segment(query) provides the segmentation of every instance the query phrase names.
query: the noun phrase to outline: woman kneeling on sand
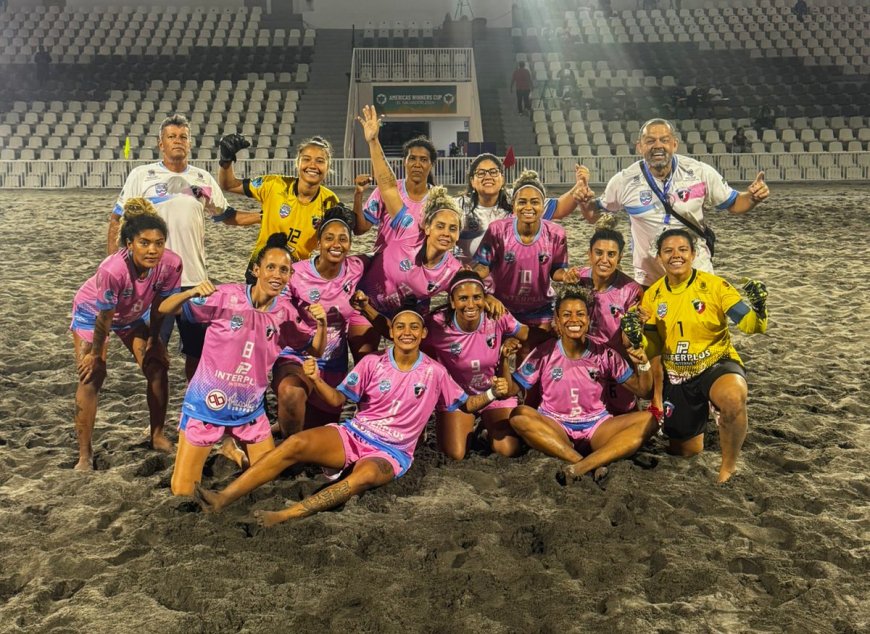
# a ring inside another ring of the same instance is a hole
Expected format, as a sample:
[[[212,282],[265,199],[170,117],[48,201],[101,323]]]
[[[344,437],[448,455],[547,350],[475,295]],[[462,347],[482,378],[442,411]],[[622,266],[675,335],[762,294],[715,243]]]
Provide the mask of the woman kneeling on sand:
[[[124,247],[103,260],[96,272],[76,293],[73,304],[73,319],[71,325],[79,380],[76,395],[75,426],[79,447],[79,458],[75,470],[93,470],[93,451],[91,442],[100,389],[106,377],[106,345],[110,332],[115,332],[133,355],[147,379],[147,398],[150,420],[151,445],[155,449],[168,452],[172,450],[172,444],[163,433],[167,402],[167,383],[168,359],[159,335],[162,316],[155,315],[150,319],[154,305],[179,289],[182,266],[180,256],[164,248],[168,233],[166,223],[157,214],[152,204],[144,198],[134,198],[126,201],[118,242]]]
[[[747,280],[744,287],[752,308],[744,302],[736,289],[721,277],[693,269],[696,250],[692,235],[686,229],[672,229],[662,233],[657,240],[658,257],[667,274],[646,291],[642,304],[643,312],[650,316],[644,329],[648,340],[647,353],[652,357],[661,354],[664,371],[663,402],[664,432],[670,439],[669,453],[690,456],[702,452],[710,401],[720,412],[719,427],[722,458],[718,481],[725,482],[734,474],[738,455],[747,432],[746,402],[748,390],[741,360],[731,342],[728,326],[729,317],[744,333],[764,333],[767,327],[766,287],[760,282]]]
[[[292,273],[292,261],[285,234],[277,233],[271,236],[255,258],[252,270],[257,284],[225,284],[216,288],[208,281],[164,301],[159,308],[162,315],[179,314],[183,308],[189,322],[208,324],[202,358],[186,392],[179,424],[179,445],[170,487],[174,495],[192,495],[195,484],[201,480],[203,466],[213,445],[228,435],[241,443],[249,461],[253,464],[274,446],[264,406],[264,394],[269,384],[268,371],[286,345],[319,356],[323,350],[326,338],[326,316],[321,304],[313,304],[307,309],[316,322],[316,329],[300,315],[289,296],[283,293]]]
[[[543,400],[537,410],[524,405],[514,408],[510,420],[511,426],[531,447],[569,463],[560,473],[560,480],[569,481],[636,452],[656,430],[655,418],[647,412],[633,412],[613,417],[604,407],[604,391],[611,380],[623,385],[640,397],[648,398],[653,382],[649,363],[642,349],[630,347],[627,352],[637,372],[613,349],[592,343],[588,338],[592,299],[588,290],[578,287],[566,287],[556,301],[554,323],[560,339],[547,341],[534,350],[513,373],[512,378],[527,390],[539,381]],[[595,477],[601,477],[605,471],[598,471]],[[506,370],[506,378],[512,377]]]
[[[365,356],[337,388],[332,388],[320,376],[314,359],[305,360],[304,368],[322,399],[335,407],[342,407],[347,399],[357,404],[359,408],[351,421],[303,431],[292,436],[266,455],[221,492],[212,492],[197,486],[197,499],[205,511],[218,511],[243,495],[274,479],[286,469],[298,463],[308,463],[343,471],[344,478],[296,504],[277,512],[256,511],[254,515],[262,526],[270,526],[286,520],[305,517],[340,505],[369,489],[381,486],[404,474],[411,465],[416,444],[434,409],[475,411],[507,395],[507,382],[501,378],[494,379],[492,387],[483,394],[467,396],[441,365],[420,351],[420,343],[427,334],[423,318],[414,310],[403,310],[393,317],[390,334],[395,346],[383,351]]]

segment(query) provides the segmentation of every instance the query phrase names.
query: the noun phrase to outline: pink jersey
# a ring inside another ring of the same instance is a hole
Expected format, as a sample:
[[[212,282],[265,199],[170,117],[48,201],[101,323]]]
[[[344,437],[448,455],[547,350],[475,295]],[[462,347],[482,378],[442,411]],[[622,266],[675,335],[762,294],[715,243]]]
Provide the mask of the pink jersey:
[[[349,318],[357,312],[348,303],[364,273],[364,260],[356,256],[347,257],[336,277],[332,279],[323,279],[316,269],[316,261],[320,256],[315,254],[309,259],[297,262],[293,266],[293,272],[288,290],[299,310],[308,308],[311,304],[320,303],[327,312],[327,339],[324,352],[317,361],[321,372],[346,374],[348,363],[347,336]],[[286,347],[281,356],[302,362],[306,355],[303,351]]]
[[[445,253],[441,261],[431,269],[422,265],[421,258],[422,246],[416,239],[417,226],[413,223],[406,227],[404,222],[409,216],[407,210],[403,210],[391,222],[395,233],[383,249],[375,255],[360,285],[361,289],[365,292],[374,308],[390,318],[402,307],[406,298],[413,296],[417,301],[417,310],[424,314],[428,312],[430,298],[441,292],[446,290],[452,277],[463,265],[450,253]]]
[[[466,332],[459,327],[455,318],[449,319],[446,311],[438,311],[427,319],[428,336],[422,341],[425,351],[440,362],[448,371],[453,379],[469,394],[480,394],[490,388],[499,361],[501,344],[503,339],[517,334],[521,326],[509,312],[495,321],[483,313],[476,331]]]
[[[489,268],[494,287],[494,294],[521,322],[523,313],[532,313],[550,305],[555,297],[551,282],[551,275],[557,270],[568,266],[567,244],[564,230],[560,225],[542,219],[540,229],[531,244],[524,244],[519,237],[516,218],[512,217],[494,221],[490,224],[474,259]]]
[[[550,339],[530,353],[512,376],[523,388],[528,389],[540,381],[542,395],[541,412],[564,421],[587,422],[596,419],[607,412],[604,402],[604,391],[607,381],[613,380],[621,384],[633,376],[633,371],[619,354],[610,348],[598,346],[590,341],[579,359],[571,359],[566,356],[560,340]]]
[[[378,187],[372,192],[363,209],[363,213],[367,221],[377,226],[378,232],[375,244],[375,253],[379,252],[396,236],[398,229],[407,229],[413,225],[417,232],[416,238],[418,247],[424,243],[424,236],[422,231],[423,221],[423,211],[427,198],[420,201],[415,201],[411,199],[407,192],[404,179],[399,179],[397,183],[398,190],[404,205],[405,214],[400,227],[394,226],[393,219],[387,211]]]
[[[417,442],[429,418],[435,409],[454,411],[464,403],[467,396],[451,377],[443,366],[422,352],[411,370],[403,372],[397,368],[392,347],[381,352],[364,356],[337,389],[351,401],[358,404],[358,410],[349,425],[364,437],[370,437],[378,444],[383,445],[408,458],[412,456]]]
[[[95,275],[86,281],[76,294],[73,303],[73,329],[93,330],[97,316],[101,310],[114,310],[112,330],[123,330],[136,322],[149,320],[151,304],[157,296],[166,297],[179,291],[182,271],[182,260],[176,253],[166,249],[157,266],[147,272],[143,280],[139,278],[128,249],[121,249],[102,260]]]
[[[230,426],[248,423],[264,413],[264,393],[269,384],[269,371],[283,348],[287,346],[302,350],[310,344],[316,327],[309,321],[304,320],[288,296],[282,294],[275,299],[267,311],[256,310],[252,305],[249,287],[243,284],[223,284],[210,297],[195,298],[184,304],[184,317],[193,322],[208,324],[202,356],[184,397],[183,414],[211,423]]]
[[[588,337],[592,341],[601,345],[608,345],[621,353],[625,351],[622,341],[620,322],[621,318],[630,308],[639,304],[643,294],[642,287],[631,278],[621,271],[617,271],[613,284],[604,292],[594,292],[594,306],[591,318]],[[593,290],[590,267],[584,267],[580,272],[580,279],[579,284]]]

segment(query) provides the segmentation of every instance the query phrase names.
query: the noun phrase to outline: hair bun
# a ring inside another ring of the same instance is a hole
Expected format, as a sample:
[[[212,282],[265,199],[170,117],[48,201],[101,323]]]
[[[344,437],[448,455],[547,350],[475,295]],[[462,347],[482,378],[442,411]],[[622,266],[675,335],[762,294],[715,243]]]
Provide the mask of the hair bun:
[[[605,212],[601,214],[601,215],[594,225],[595,230],[614,230],[618,224],[618,220],[614,214]]]

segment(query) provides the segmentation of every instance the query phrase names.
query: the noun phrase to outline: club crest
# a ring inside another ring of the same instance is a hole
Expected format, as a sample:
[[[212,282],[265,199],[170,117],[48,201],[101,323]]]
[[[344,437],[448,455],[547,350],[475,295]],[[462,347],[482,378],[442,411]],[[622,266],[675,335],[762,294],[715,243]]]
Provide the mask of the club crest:
[[[660,302],[657,307],[656,313],[658,318],[662,319],[666,316],[668,311],[668,307],[666,302]]]
[[[206,303],[207,299],[206,297],[198,296],[199,297],[195,297],[190,300],[192,304],[199,305],[204,305]]]
[[[312,223],[312,227],[316,229],[320,226],[322,218],[320,217],[312,217],[311,219]]]
[[[342,288],[343,292],[347,294],[351,293],[352,287],[352,285],[350,281],[349,281],[344,284]]]
[[[509,251],[505,253],[504,257],[504,261],[507,263],[514,263],[516,260],[516,256],[514,252],[510,251]]]
[[[155,193],[159,196],[166,196],[168,190],[166,183],[159,183],[155,185]]]
[[[663,406],[664,418],[670,418],[674,411],[674,404],[669,401],[664,401]]]
[[[550,255],[547,253],[539,253],[538,256],[539,263],[543,264],[547,263],[550,259]]]
[[[645,190],[640,192],[639,197],[641,205],[649,205],[652,201],[652,192],[649,190]]]
[[[698,314],[703,314],[706,308],[706,306],[704,302],[698,299],[693,299],[691,303]]]
[[[276,329],[273,325],[269,324],[266,328],[266,336],[267,340],[271,339],[275,334],[276,333]]]
[[[415,397],[420,398],[426,390],[426,386],[424,384],[420,383],[416,383],[414,386],[414,391]]]
[[[308,294],[310,302],[316,302],[320,299],[321,295],[319,290],[315,289],[310,289]]]
[[[238,331],[242,327],[244,323],[244,318],[240,315],[234,315],[231,317],[230,324],[231,330]]]
[[[496,339],[495,335],[491,335],[486,338],[486,342],[487,346],[491,349],[495,347]]]
[[[681,188],[676,191],[677,198],[682,202],[688,202],[690,194],[689,190],[685,188]]]
[[[563,377],[563,369],[560,367],[554,367],[551,372],[552,379],[555,381],[560,381]]]
[[[410,270],[412,266],[412,262],[408,259],[404,259],[399,263],[399,267],[401,271],[406,272]]]
[[[356,372],[352,372],[348,374],[348,375],[345,381],[347,385],[352,387],[358,385],[360,377]]]
[[[610,309],[611,315],[617,318],[621,318],[625,313],[623,307],[617,305],[611,304]]]
[[[380,381],[378,388],[381,393],[387,393],[391,388],[391,383],[389,379],[385,379]]]
[[[282,204],[279,210],[279,216],[282,218],[286,218],[290,215],[291,211],[291,209],[290,205],[285,203],[286,204]]]
[[[427,292],[432,293],[434,293],[438,288],[440,284],[437,282],[433,281],[429,281],[427,284]]]
[[[588,368],[587,372],[589,376],[593,381],[597,381],[599,377],[599,372],[598,370],[593,368]]]
[[[449,350],[452,355],[457,356],[462,353],[462,344],[458,342],[450,344]]]

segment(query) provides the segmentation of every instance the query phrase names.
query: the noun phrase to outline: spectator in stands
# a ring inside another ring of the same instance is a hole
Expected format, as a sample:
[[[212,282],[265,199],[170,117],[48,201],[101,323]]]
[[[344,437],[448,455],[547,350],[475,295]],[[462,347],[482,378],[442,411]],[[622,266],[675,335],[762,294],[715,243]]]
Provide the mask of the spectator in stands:
[[[213,221],[233,225],[253,224],[259,221],[259,213],[239,212],[229,206],[217,183],[207,171],[189,165],[191,143],[189,122],[184,115],[175,114],[164,119],[160,125],[159,148],[163,159],[159,162],[136,167],[129,174],[109,219],[107,253],[111,256],[118,248],[118,235],[125,202],[130,198],[145,197],[153,203],[159,216],[165,220],[169,230],[165,246],[180,255],[183,263],[182,290],[188,290],[208,280],[204,243],[204,214],[208,214]],[[188,380],[193,376],[201,354],[206,327],[188,322],[182,315],[176,318],[178,325],[182,352],[185,356],[185,370]],[[173,320],[166,319],[160,336],[165,344],[171,335]]]
[[[250,146],[248,139],[238,134],[229,134],[220,140],[220,167],[218,180],[223,190],[253,198],[262,204],[262,218],[259,235],[252,252],[245,275],[249,284],[255,283],[253,267],[256,256],[265,245],[270,235],[279,232],[288,235],[288,247],[295,261],[307,260],[317,245],[317,229],[326,210],[337,205],[339,201],[335,193],[322,184],[328,172],[332,155],[331,144],[321,137],[315,136],[302,142],[297,152],[296,161],[297,177],[271,174],[238,180],[233,167],[238,152]]]
[[[698,246],[694,267],[712,273],[712,253],[715,237],[704,224],[704,209],[712,207],[738,214],[748,212],[770,196],[761,171],[745,192],[739,192],[730,187],[715,169],[692,158],[676,154],[678,139],[674,126],[667,120],[657,118],[646,122],[640,129],[636,149],[642,159],[612,177],[601,197],[594,201],[590,198],[579,200],[581,210],[588,222],[594,223],[602,211],[616,212],[623,209],[629,212],[633,244],[633,261],[636,281],[646,288],[665,274],[655,249],[656,238],[667,228],[683,227],[704,238]]]
[[[44,85],[46,81],[50,78],[50,66],[52,59],[50,55],[43,45],[40,44],[37,52],[34,56],[34,61],[36,65],[36,75],[37,81],[40,85]]]
[[[775,114],[773,108],[767,104],[760,107],[759,112],[753,124],[753,126],[757,133],[758,138],[761,138],[765,129],[772,129],[775,124]]]
[[[519,114],[531,114],[531,107],[530,94],[534,84],[530,71],[527,69],[524,61],[519,61],[517,67],[512,75],[510,87],[516,92],[517,108]]]
[[[559,78],[559,93],[562,100],[570,103],[573,99],[573,93],[576,86],[576,80],[573,72],[569,67],[565,67],[560,71]]]
[[[750,142],[746,136],[743,127],[739,127],[736,132],[729,145],[729,151],[732,153],[746,153],[750,151]]]
[[[808,6],[805,0],[797,0],[792,10],[793,13],[802,24],[805,20],[805,17],[808,13]]]

